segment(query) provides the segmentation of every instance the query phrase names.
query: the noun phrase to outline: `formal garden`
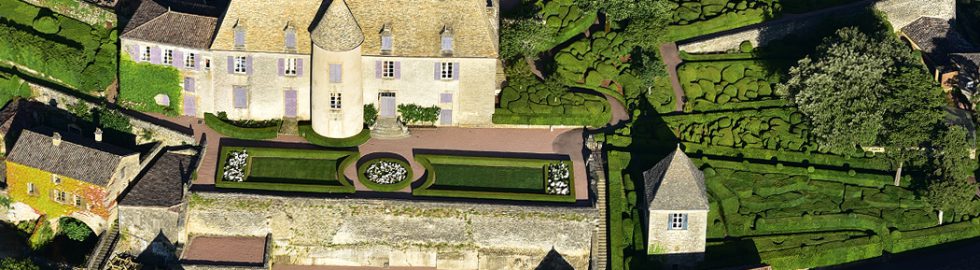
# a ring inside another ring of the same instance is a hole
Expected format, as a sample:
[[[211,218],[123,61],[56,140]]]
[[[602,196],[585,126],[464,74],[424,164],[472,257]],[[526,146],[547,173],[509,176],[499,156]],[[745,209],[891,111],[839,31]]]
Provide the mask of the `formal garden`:
[[[417,154],[414,158],[427,170],[421,186],[412,190],[413,195],[422,196],[468,198],[530,201],[561,202],[574,203],[576,200],[574,186],[574,178],[571,163],[568,159],[544,158],[511,158],[476,156]]]
[[[344,177],[343,172],[346,168],[354,164],[359,157],[359,153],[352,151],[300,149],[284,148],[247,147],[221,146],[216,176],[216,187],[221,188],[228,188],[273,191],[287,191],[325,193],[354,193],[354,186]]]
[[[39,7],[17,0],[1,0],[0,5],[0,32],[8,33],[0,36],[0,66],[7,69],[16,67],[19,72],[66,87],[77,90],[82,94],[97,95],[106,90],[115,79],[118,49],[118,34],[116,30],[102,25],[94,26],[53,12],[46,8]]]

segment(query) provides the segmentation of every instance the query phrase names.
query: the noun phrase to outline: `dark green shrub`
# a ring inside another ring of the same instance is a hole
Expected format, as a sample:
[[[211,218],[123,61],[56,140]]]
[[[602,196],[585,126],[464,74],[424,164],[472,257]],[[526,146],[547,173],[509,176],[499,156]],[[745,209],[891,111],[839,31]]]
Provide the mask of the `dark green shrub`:
[[[65,235],[70,239],[81,242],[86,240],[92,233],[91,229],[89,229],[87,225],[76,219],[72,218],[61,218],[59,221],[59,234]]]
[[[32,26],[35,30],[41,33],[48,34],[55,34],[59,32],[61,27],[58,21],[54,17],[48,16],[41,16],[33,21]]]
[[[260,140],[276,138],[278,135],[279,125],[251,128],[253,127],[245,127],[237,126],[235,123],[227,122],[221,118],[211,113],[206,113],[204,118],[205,122],[208,127],[225,136],[241,139]]]
[[[299,125],[299,134],[312,144],[325,147],[334,148],[340,148],[355,147],[364,143],[371,138],[369,129],[364,129],[356,135],[346,138],[329,138],[321,136],[314,131],[310,122],[301,122]]]
[[[370,104],[365,104],[364,107],[364,122],[366,126],[373,126],[376,121],[378,115],[378,111],[374,104]]]
[[[739,50],[743,53],[749,53],[753,51],[753,47],[751,42],[747,40],[742,42],[741,42],[739,46]]]

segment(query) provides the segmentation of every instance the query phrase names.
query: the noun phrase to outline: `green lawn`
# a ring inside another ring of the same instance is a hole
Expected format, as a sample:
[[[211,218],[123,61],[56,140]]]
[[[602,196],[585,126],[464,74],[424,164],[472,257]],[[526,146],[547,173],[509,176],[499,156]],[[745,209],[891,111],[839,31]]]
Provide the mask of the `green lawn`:
[[[324,184],[329,183],[336,184],[337,180],[337,161],[328,159],[292,158],[256,157],[251,159],[251,163],[248,177],[245,181],[252,182],[265,182],[286,183],[309,184]]]
[[[434,169],[437,173],[436,180],[434,187],[442,189],[487,190],[510,190],[536,193],[541,193],[544,189],[544,172],[543,167],[519,167],[517,166],[509,167],[469,165],[445,164],[433,164]]]

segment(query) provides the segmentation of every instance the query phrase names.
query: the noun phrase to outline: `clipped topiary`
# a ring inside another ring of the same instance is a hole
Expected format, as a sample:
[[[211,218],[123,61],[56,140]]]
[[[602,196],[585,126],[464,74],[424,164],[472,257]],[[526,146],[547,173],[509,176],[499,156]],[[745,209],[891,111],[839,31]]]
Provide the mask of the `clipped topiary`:
[[[51,16],[40,16],[32,22],[32,27],[39,32],[46,34],[57,34],[60,30],[60,25],[57,19]]]
[[[721,70],[714,66],[705,66],[700,69],[700,77],[715,83],[720,83],[722,80]]]
[[[735,83],[742,79],[745,75],[745,68],[743,65],[735,63],[737,64],[732,64],[725,68],[722,74],[724,81]]]
[[[741,42],[739,46],[740,51],[744,53],[749,53],[753,51],[753,47],[751,42],[747,40]]]

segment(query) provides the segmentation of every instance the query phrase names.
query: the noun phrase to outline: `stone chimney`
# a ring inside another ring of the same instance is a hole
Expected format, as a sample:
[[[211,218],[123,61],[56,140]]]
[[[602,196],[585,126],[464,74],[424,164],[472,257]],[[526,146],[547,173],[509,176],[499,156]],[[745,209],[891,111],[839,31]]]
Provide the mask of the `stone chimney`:
[[[60,146],[61,142],[62,142],[62,138],[60,134],[61,133],[55,132],[54,133],[52,137],[52,144],[55,146]]]
[[[103,138],[103,131],[100,129],[102,128],[96,128],[94,134],[94,138],[96,142],[102,142]]]

